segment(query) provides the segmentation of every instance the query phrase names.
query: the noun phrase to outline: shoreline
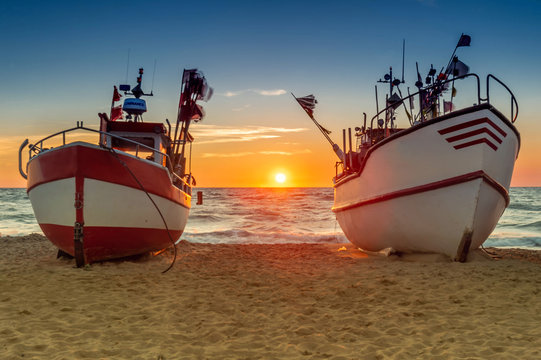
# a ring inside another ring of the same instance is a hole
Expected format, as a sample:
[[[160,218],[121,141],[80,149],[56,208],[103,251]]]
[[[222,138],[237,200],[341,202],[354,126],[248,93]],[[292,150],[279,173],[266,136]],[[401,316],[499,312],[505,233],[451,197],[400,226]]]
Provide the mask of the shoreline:
[[[533,250],[487,248],[501,258],[492,259],[477,251],[467,263],[455,263],[440,255],[367,256],[349,244],[258,244],[250,245],[179,243],[177,260],[169,272],[161,274],[172,262],[172,250],[155,257],[148,255],[131,259],[97,263],[80,269],[74,268],[74,260],[56,259],[56,248],[41,235],[34,234],[26,237],[0,237],[0,350],[6,359],[112,358],[117,359],[353,359],[452,359],[473,358],[517,359],[541,357],[541,305],[538,299],[541,289],[541,252]]]

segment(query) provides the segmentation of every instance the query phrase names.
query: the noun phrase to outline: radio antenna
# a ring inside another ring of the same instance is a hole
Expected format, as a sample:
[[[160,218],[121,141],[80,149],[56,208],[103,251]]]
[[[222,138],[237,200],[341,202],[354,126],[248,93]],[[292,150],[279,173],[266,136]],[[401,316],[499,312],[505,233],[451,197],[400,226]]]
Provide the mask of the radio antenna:
[[[404,67],[405,51],[405,39],[403,39],[403,51],[402,68],[402,77],[401,82],[404,83]]]
[[[154,81],[155,77],[156,67],[157,60],[155,59],[154,63],[154,67],[152,79],[151,90],[151,95],[153,92]]]
[[[129,47],[128,52],[127,62],[126,71],[126,78],[125,82],[127,85],[128,81],[128,76],[129,66],[130,54],[130,50],[131,50]]]

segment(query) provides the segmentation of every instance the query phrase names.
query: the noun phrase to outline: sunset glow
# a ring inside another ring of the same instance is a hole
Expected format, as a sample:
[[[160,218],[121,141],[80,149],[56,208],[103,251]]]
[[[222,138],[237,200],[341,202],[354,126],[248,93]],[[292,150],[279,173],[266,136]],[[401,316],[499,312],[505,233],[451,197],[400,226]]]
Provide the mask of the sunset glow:
[[[277,182],[281,184],[285,183],[286,179],[286,175],[282,173],[277,173],[279,174],[276,174],[275,178],[276,182]]]
[[[76,126],[76,121],[84,121],[85,127],[100,128],[98,113],[110,113],[113,85],[134,84],[137,68],[145,68],[142,90],[155,96],[146,98],[148,109],[144,121],[162,123],[167,119],[174,125],[177,116],[182,69],[196,67],[202,70],[214,92],[212,99],[203,105],[206,115],[203,121],[192,124],[190,131],[194,138],[191,169],[200,187],[332,187],[337,157],[329,143],[292,96],[315,95],[318,103],[313,115],[330,133],[329,138],[343,148],[342,130],[361,126],[364,111],[368,122],[385,101],[389,86],[377,82],[391,68],[404,82],[400,91],[414,90],[418,70],[424,75],[433,63],[439,69],[446,65],[461,32],[472,35],[471,46],[460,48],[455,55],[483,78],[492,72],[517,95],[520,110],[516,125],[521,135],[520,151],[510,186],[541,186],[540,128],[537,115],[536,84],[530,72],[516,69],[536,69],[541,52],[531,41],[541,35],[538,19],[541,8],[540,2],[521,0],[510,2],[477,2],[474,11],[450,11],[446,1],[420,0],[408,2],[344,2],[330,8],[326,2],[289,2],[286,10],[263,2],[248,6],[240,2],[203,2],[197,4],[198,14],[204,14],[210,20],[202,27],[198,16],[188,16],[184,2],[167,2],[162,6],[100,2],[100,11],[88,11],[86,3],[25,3],[4,9],[3,18],[6,39],[0,65],[5,70],[1,89],[3,126],[0,138],[0,187],[26,187],[26,181],[19,173],[18,148],[27,137],[32,144],[53,133]],[[124,18],[139,18],[143,13],[147,31],[136,36],[111,37],[120,12]],[[463,80],[455,85],[459,96],[468,96],[473,89]],[[467,1],[452,2],[454,10],[472,8]],[[426,29],[438,29],[437,35],[425,42]],[[22,153],[23,171],[28,157],[27,147]],[[46,45],[47,57],[34,57]],[[95,27],[96,16],[107,26]],[[394,26],[380,26],[382,17]],[[494,104],[505,110],[510,105],[503,102]],[[398,127],[408,127],[408,121],[399,120]],[[314,24],[317,24],[317,42],[313,40]],[[109,54],[95,62],[94,54]],[[47,84],[47,92],[32,84]],[[243,20],[232,23],[230,13]],[[375,103],[375,84],[379,93],[379,103]],[[71,24],[74,14],[80,14],[76,24]],[[310,7],[310,16],[298,16]],[[505,92],[500,93],[490,93],[496,99]],[[402,51],[403,39],[405,43],[405,60]],[[282,181],[277,178],[278,173],[285,175]],[[79,96],[84,87],[84,102]],[[66,32],[67,24],[75,26]],[[79,140],[70,136],[66,141]],[[94,135],[89,142],[97,143]],[[180,18],[169,14],[184,14]],[[359,17],[366,21],[360,26]]]

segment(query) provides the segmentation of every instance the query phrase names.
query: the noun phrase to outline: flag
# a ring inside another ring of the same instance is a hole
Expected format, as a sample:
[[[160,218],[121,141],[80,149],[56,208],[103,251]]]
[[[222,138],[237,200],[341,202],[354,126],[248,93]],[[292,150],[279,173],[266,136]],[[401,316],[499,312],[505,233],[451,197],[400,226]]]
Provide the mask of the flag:
[[[470,46],[471,38],[469,35],[463,34],[462,34],[458,42],[456,47]]]
[[[121,97],[120,93],[118,91],[117,87],[115,86],[114,85],[113,101],[114,102],[119,101]]]
[[[195,74],[197,73],[197,69],[184,69],[182,79],[182,83],[188,82],[193,75],[191,74]]]
[[[453,66],[453,76],[457,77],[462,76],[468,74],[469,70],[469,66],[457,59]]]
[[[198,95],[197,100],[208,101],[212,97],[213,93],[213,88],[207,85],[206,79],[203,78],[203,81],[201,89]]]
[[[416,61],[417,77],[417,83],[416,81],[415,86],[419,88],[419,89],[423,87],[423,82],[421,76],[419,72],[418,64]]]
[[[314,120],[313,113],[314,108],[315,110],[315,104],[317,104],[317,100],[316,100],[314,95],[310,93],[310,95],[304,97],[296,98],[295,96],[295,98],[299,104],[306,112],[309,116],[311,118]]]
[[[456,97],[457,91],[455,87],[453,85],[452,92],[452,97]]]
[[[452,102],[449,102],[444,100],[444,113],[451,112],[455,110],[454,106]]]
[[[195,107],[191,117],[191,120],[198,121],[203,120],[201,119],[205,116],[205,112],[202,106],[198,104],[195,104]]]
[[[115,120],[123,118],[122,117],[122,106],[120,105],[121,106],[113,107],[111,110],[111,121],[115,121]]]
[[[315,108],[315,104],[317,104],[317,100],[316,100],[314,95],[312,94],[311,94],[307,96],[298,98],[296,97],[292,94],[299,104],[305,111],[308,115],[311,118],[321,131],[328,135],[331,134],[331,131],[325,128],[320,124],[316,121],[313,115],[313,111]]]
[[[393,93],[387,100],[387,107],[392,106],[393,109],[395,109],[399,107],[401,105],[402,101],[401,97],[396,93]]]
[[[451,75],[455,77],[459,77],[465,75],[469,73],[469,67],[455,56],[449,65],[445,72],[445,74],[447,74]]]

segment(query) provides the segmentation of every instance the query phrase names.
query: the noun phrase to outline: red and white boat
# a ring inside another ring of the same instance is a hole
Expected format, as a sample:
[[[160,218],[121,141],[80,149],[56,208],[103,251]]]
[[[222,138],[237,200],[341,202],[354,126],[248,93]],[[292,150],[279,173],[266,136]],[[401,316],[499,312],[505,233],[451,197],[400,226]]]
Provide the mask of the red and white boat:
[[[432,67],[424,84],[418,74],[418,92],[403,97],[399,88],[403,80],[393,79],[392,70],[380,82],[389,83],[390,89],[385,108],[376,114],[368,126],[365,117],[363,126],[355,128],[357,144],[353,149],[351,131],[343,130],[343,150],[338,149],[341,170],[334,179],[335,193],[333,211],[347,238],[361,249],[374,252],[390,249],[400,252],[424,252],[445,254],[458,261],[465,261],[470,250],[480,247],[495,228],[509,201],[509,190],[514,164],[520,148],[520,135],[514,125],[518,112],[518,105],[514,96],[507,86],[491,74],[486,77],[486,97],[482,99],[480,78],[475,74],[468,73],[468,68],[455,57],[456,47],[447,67],[438,75]],[[489,96],[493,87],[498,87],[505,92],[505,99],[511,105],[509,118],[496,108],[494,103],[503,99]],[[455,94],[455,85],[459,84],[466,86],[468,81],[474,96],[462,102],[469,105],[460,109],[454,109],[459,102]],[[399,129],[396,125],[399,114],[409,120],[411,127]],[[470,44],[469,36],[463,34],[456,48]],[[312,111],[314,104],[306,97],[298,101]],[[415,106],[419,108],[418,114],[414,115]],[[345,141],[349,139],[349,150]]]
[[[120,85],[120,89],[127,97],[122,105],[114,106],[121,96],[115,85],[110,117],[100,113],[100,130],[84,127],[82,122],[77,122],[77,126],[51,135],[28,146],[29,159],[24,170],[21,155],[29,140],[24,141],[19,150],[19,166],[22,177],[27,178],[27,192],[37,220],[46,237],[62,252],[75,257],[78,265],[159,250],[172,246],[180,237],[186,225],[190,209],[193,180],[190,163],[186,163],[190,151],[192,138],[188,131],[191,122],[201,120],[203,113],[196,100],[208,100],[212,92],[202,74],[195,69],[184,71],[181,87],[181,94],[176,126],[173,135],[170,124],[143,122],[143,115],[146,111],[146,103],[141,96],[153,96],[143,92],[141,88],[143,69],[139,69],[137,84],[132,90],[129,85]],[[82,132],[96,136],[96,143],[81,141],[66,141]],[[124,112],[126,121],[120,121]]]

